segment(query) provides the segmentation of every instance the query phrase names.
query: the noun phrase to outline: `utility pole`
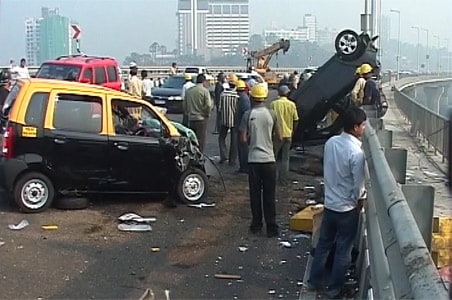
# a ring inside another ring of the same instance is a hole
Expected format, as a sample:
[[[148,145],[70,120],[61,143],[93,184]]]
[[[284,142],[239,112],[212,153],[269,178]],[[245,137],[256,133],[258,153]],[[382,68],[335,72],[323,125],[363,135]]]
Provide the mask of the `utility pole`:
[[[389,11],[395,13],[398,15],[398,37],[397,58],[396,62],[397,66],[397,75],[396,77],[398,81],[400,78],[400,60],[401,56],[400,51],[400,37],[401,25],[401,21],[400,10],[392,9]]]
[[[427,68],[426,70],[428,75],[430,73],[429,64],[430,55],[429,54],[429,30],[425,28],[421,28],[421,30],[425,31],[426,33],[427,50],[426,59],[426,68]]]
[[[438,35],[433,35],[434,38],[437,38],[437,74],[440,75],[440,68],[441,70],[440,66],[441,62],[440,64],[440,36]]]
[[[412,29],[416,29],[417,31],[417,70],[418,76],[420,73],[420,27],[416,26],[412,26]]]

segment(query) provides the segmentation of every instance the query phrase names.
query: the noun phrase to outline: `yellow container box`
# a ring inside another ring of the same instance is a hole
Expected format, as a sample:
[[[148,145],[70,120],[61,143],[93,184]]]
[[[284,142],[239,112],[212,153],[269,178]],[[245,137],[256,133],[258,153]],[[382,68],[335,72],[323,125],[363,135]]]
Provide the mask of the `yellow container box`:
[[[295,231],[312,232],[313,230],[313,220],[315,216],[323,212],[323,208],[324,209],[323,205],[316,205],[312,206],[308,206],[290,218],[289,229]]]

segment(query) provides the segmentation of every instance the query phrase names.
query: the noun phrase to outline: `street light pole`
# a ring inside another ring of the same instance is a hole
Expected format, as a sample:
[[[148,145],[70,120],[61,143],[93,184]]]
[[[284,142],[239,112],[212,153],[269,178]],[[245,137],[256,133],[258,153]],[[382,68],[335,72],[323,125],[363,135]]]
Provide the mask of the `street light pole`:
[[[416,26],[412,26],[412,29],[416,29],[417,31],[417,73],[420,74],[420,27]]]
[[[437,56],[438,56],[437,61],[437,72],[439,76],[440,74],[440,36],[438,35],[433,35],[434,38],[437,38],[437,53],[438,51]]]
[[[426,34],[427,40],[426,38],[427,43],[427,47],[426,62],[427,73],[428,75],[430,71],[429,70],[429,57],[430,59],[429,54],[429,30],[425,28],[422,28],[420,29],[426,32]]]
[[[400,78],[400,60],[401,56],[400,51],[400,39],[401,23],[400,10],[392,9],[389,11],[398,14],[398,40],[397,57],[397,61],[396,59],[397,67],[397,75],[396,77],[398,81]]]
[[[450,60],[449,45],[450,40],[448,38],[444,40],[446,41],[447,54],[447,75],[451,74],[450,73]]]

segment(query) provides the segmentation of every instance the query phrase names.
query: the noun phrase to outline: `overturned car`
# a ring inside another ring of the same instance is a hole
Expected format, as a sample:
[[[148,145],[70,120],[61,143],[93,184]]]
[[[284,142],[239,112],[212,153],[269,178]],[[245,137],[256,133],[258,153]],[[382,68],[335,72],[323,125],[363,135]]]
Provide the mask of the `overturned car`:
[[[344,30],[337,35],[335,42],[336,53],[310,77],[310,79],[300,85],[297,90],[292,93],[290,97],[297,105],[298,112],[300,116],[300,120],[294,136],[293,143],[295,146],[299,145],[320,144],[333,135],[338,134],[342,127],[342,114],[352,105],[351,101],[347,95],[352,89],[356,81],[355,72],[357,67],[364,63],[369,64],[378,71],[380,67],[377,57],[377,49],[374,44],[377,37],[371,38],[366,33],[358,34],[351,30]],[[339,116],[327,126],[320,125],[330,111],[335,111]],[[380,117],[384,115],[385,111],[379,112]],[[386,104],[381,107],[387,107]]]
[[[208,194],[208,166],[210,162],[200,151],[196,141],[196,137],[190,136],[188,129],[179,124],[171,123],[157,108],[146,102],[115,90],[79,83],[39,79],[27,79],[18,82],[9,95],[2,110],[3,116],[7,119],[2,148],[2,158],[0,164],[0,183],[23,212],[39,212],[48,208],[57,197],[77,196],[96,193],[129,194],[169,194],[189,203],[195,203],[203,200]]]

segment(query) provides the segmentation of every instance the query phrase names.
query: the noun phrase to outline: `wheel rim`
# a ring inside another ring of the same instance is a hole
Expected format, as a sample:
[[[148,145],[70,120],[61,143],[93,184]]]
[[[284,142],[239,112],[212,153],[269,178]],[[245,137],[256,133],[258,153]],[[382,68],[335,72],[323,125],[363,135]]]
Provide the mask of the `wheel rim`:
[[[47,203],[49,197],[49,193],[48,188],[45,182],[39,179],[31,179],[24,184],[21,190],[21,200],[24,206],[30,209],[39,209]]]
[[[350,34],[345,34],[340,38],[339,43],[339,47],[340,51],[344,54],[349,55],[355,52],[358,46],[358,41],[356,37],[354,35]]]
[[[182,189],[183,187],[183,194],[185,198],[189,201],[198,201],[203,196],[205,189],[205,184],[203,178],[198,174],[189,174],[184,178]]]

